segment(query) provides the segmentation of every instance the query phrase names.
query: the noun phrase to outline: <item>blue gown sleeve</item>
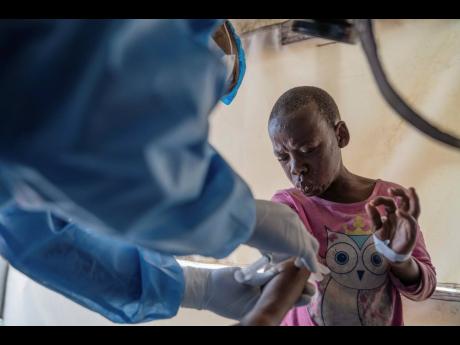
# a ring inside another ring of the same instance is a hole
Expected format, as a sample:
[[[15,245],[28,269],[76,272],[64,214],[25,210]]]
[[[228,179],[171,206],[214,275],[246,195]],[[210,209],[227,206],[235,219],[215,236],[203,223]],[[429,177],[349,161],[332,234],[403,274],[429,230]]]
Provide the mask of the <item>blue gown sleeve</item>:
[[[100,314],[114,322],[121,323],[136,323],[172,317],[177,313],[184,290],[184,283],[182,270],[173,257],[157,253],[151,250],[141,249],[136,246],[92,233],[52,215],[48,212],[27,212],[10,203],[0,210],[0,253],[16,268],[37,282]]]
[[[0,129],[0,178],[20,205],[29,209],[47,210],[96,233],[114,236],[160,253],[176,255],[198,254],[220,258],[226,256],[251,236],[255,222],[255,205],[250,189],[208,142],[208,116],[225,91],[225,68],[208,43],[212,32],[220,22],[215,20],[94,20],[8,21],[0,22],[0,90],[0,111],[2,122]]]

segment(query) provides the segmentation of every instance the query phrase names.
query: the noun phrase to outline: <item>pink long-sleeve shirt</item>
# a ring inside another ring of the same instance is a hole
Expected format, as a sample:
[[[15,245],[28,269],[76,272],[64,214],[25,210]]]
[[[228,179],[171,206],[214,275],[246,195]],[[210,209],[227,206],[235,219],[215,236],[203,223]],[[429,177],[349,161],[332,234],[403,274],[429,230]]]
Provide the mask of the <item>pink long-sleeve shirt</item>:
[[[418,228],[416,245],[412,255],[420,267],[421,277],[419,284],[404,286],[390,270],[387,259],[376,251],[373,241],[371,229],[371,222],[365,210],[365,204],[376,196],[390,196],[387,190],[391,187],[402,187],[394,183],[378,180],[372,194],[368,199],[360,202],[347,204],[332,202],[316,197],[307,197],[295,189],[282,190],[275,194],[272,200],[289,206],[296,211],[308,230],[317,238],[320,244],[319,260],[330,269],[331,274],[326,276],[322,282],[317,282],[317,291],[309,305],[295,308],[289,311],[281,325],[288,326],[339,325],[403,325],[401,294],[412,300],[424,300],[431,296],[436,286],[436,274],[424,242],[422,232]]]

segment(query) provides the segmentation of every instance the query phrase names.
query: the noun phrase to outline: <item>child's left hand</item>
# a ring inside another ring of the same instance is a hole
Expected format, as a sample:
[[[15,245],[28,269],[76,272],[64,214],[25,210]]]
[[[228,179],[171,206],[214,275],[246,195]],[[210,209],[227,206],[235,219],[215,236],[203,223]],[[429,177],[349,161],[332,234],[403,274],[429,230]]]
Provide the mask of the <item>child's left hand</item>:
[[[403,255],[410,255],[415,247],[417,235],[417,222],[420,212],[420,208],[418,196],[413,188],[409,188],[409,193],[400,188],[390,188],[389,191],[394,198],[401,197],[401,204],[397,206],[394,199],[390,197],[378,197],[366,204],[366,210],[372,222],[375,234],[380,240],[384,241],[389,240],[388,247],[398,254]],[[382,218],[377,207],[382,204],[385,208],[386,216]]]

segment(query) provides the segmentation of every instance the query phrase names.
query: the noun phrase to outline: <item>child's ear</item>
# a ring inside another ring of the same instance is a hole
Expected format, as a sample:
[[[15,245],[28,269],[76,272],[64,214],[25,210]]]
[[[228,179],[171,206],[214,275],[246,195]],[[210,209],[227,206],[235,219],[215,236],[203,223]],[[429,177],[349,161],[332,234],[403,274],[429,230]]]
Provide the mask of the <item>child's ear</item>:
[[[335,126],[335,132],[339,148],[343,148],[348,145],[348,144],[350,140],[350,135],[347,127],[344,121],[339,121]]]

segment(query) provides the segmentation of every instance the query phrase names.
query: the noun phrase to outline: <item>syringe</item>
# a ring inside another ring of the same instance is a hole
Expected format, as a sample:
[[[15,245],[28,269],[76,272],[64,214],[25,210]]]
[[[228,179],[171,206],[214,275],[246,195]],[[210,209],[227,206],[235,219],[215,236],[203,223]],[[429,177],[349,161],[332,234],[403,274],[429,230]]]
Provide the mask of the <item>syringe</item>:
[[[272,258],[270,254],[264,254],[262,257],[249,266],[236,271],[234,275],[235,279],[240,283],[244,283],[248,281],[256,274],[259,269],[261,269],[271,262]]]
[[[241,269],[236,271],[234,275],[235,280],[241,283],[247,283],[256,284],[258,281],[266,279],[262,274],[258,277],[254,278],[257,273],[257,271],[263,268],[273,260],[272,255],[270,254],[263,254],[263,256],[252,264],[247,267]],[[319,267],[321,271],[317,273],[311,273],[308,280],[311,282],[318,281],[318,282],[323,280],[323,275],[330,273],[328,269],[323,264],[318,263]],[[294,265],[299,268],[304,267],[305,265],[300,257],[294,261]]]

